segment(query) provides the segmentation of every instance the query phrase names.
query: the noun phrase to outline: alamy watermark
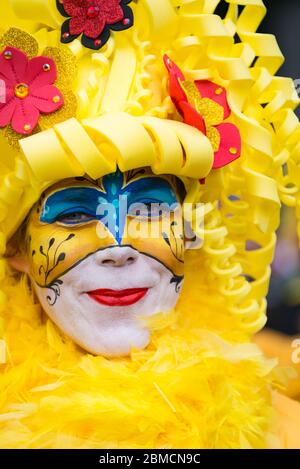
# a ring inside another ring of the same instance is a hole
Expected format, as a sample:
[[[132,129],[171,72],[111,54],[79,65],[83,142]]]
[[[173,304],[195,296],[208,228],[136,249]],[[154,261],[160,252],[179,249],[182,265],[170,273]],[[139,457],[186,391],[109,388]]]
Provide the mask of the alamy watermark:
[[[294,350],[292,353],[292,362],[295,364],[300,364],[300,338],[296,338],[298,339],[294,339],[291,345]]]
[[[99,203],[96,212],[96,217],[99,222],[96,229],[98,238],[106,238],[108,233],[112,234],[115,238],[121,237],[135,239],[139,238],[150,239],[156,239],[161,238],[179,240],[184,238],[189,248],[197,248],[201,247],[203,241],[204,225],[204,204],[200,203],[185,203],[181,204],[177,203],[170,205],[166,203],[145,203],[141,202],[132,204],[128,206],[127,196],[121,195],[117,201],[111,202]]]

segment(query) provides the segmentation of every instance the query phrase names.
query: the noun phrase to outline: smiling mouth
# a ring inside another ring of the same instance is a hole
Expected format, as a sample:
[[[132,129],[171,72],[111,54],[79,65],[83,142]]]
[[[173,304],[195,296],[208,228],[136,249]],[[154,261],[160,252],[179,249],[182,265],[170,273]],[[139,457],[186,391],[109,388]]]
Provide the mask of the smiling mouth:
[[[128,306],[136,303],[142,299],[145,296],[149,289],[147,288],[134,288],[132,289],[118,290],[104,289],[100,289],[93,291],[87,292],[90,298],[104,305],[109,306]]]

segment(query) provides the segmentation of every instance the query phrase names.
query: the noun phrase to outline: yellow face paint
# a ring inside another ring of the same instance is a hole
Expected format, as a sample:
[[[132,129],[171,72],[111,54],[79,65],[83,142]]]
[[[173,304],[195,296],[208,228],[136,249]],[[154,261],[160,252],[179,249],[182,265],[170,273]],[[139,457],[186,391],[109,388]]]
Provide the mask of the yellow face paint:
[[[27,232],[27,249],[30,260],[30,273],[35,282],[42,287],[49,286],[88,257],[99,251],[118,246],[128,246],[160,262],[172,273],[174,283],[179,284],[183,277],[184,244],[180,204],[180,187],[177,179],[170,176],[155,176],[147,168],[125,173],[118,172],[104,177],[97,181],[82,178],[78,178],[62,181],[45,192],[38,203],[33,209],[29,217]]]

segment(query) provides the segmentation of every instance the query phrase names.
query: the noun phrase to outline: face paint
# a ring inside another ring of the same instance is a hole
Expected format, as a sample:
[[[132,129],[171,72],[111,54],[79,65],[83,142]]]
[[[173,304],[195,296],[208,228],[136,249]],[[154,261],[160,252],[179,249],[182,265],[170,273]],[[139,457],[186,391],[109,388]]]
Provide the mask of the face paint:
[[[146,169],[124,173],[118,171],[97,181],[80,178],[63,181],[47,190],[31,213],[28,224],[28,253],[30,260],[30,274],[38,296],[45,310],[64,332],[92,353],[108,355],[123,355],[129,353],[131,347],[143,348],[149,342],[149,332],[143,327],[137,317],[151,315],[161,311],[169,311],[176,303],[182,282],[184,254],[181,213],[178,203],[180,199],[175,178],[166,176],[158,177]]]

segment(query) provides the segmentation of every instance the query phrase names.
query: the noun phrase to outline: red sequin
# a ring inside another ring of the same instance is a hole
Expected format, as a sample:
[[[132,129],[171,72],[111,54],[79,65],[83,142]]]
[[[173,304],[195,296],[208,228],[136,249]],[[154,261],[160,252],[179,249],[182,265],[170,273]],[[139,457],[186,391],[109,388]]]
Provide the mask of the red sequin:
[[[88,18],[95,18],[99,15],[100,11],[99,7],[95,6],[89,6],[87,10],[87,14]]]

